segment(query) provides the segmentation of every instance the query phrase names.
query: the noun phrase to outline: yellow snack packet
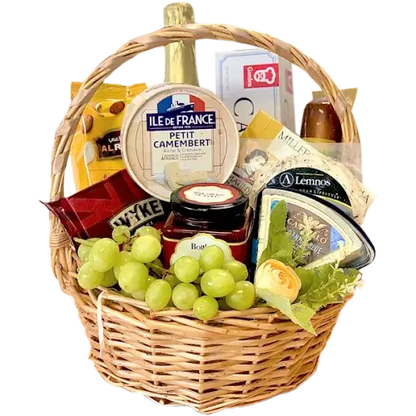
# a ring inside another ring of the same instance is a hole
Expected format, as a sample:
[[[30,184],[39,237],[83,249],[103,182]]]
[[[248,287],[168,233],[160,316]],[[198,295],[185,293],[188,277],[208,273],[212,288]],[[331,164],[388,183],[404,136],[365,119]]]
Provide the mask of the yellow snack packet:
[[[124,168],[124,164],[121,155],[120,130],[127,105],[139,94],[147,88],[145,84],[137,84],[130,86],[125,86],[114,84],[102,84],[85,109],[80,123],[74,136],[70,153],[75,186],[77,191],[81,190],[102,180]],[[72,82],[71,87],[71,99],[75,96],[81,86],[80,82]]]

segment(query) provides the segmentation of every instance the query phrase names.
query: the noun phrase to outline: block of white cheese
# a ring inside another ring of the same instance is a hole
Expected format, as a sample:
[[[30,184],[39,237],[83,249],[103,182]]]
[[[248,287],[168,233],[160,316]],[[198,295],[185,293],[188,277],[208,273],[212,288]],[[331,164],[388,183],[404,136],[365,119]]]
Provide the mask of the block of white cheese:
[[[180,187],[191,184],[196,183],[203,183],[208,181],[208,175],[206,171],[189,172],[186,170],[181,170],[179,163],[175,162],[171,162],[164,167],[164,180],[171,190],[173,191]]]

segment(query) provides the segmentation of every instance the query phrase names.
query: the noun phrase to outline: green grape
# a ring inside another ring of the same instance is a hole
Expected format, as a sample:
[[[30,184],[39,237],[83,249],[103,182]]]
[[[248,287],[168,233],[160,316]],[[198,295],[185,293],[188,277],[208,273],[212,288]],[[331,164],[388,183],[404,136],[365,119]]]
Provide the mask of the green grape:
[[[219,307],[218,303],[216,299],[210,296],[202,296],[195,300],[193,306],[193,310],[196,317],[201,320],[208,320],[214,317],[218,313]]]
[[[207,272],[202,276],[201,281],[201,288],[205,294],[216,298],[223,297],[229,294],[233,289],[235,284],[233,276],[228,271],[220,269],[214,269]]]
[[[174,272],[177,278],[182,282],[189,283],[196,280],[198,277],[200,268],[198,260],[189,256],[185,256],[180,258],[175,262],[174,267]]]
[[[175,287],[172,292],[172,299],[174,304],[178,309],[183,310],[191,310],[195,301],[195,300],[199,298],[199,293],[197,288],[193,284],[189,283],[181,283]]]
[[[246,280],[249,274],[246,265],[234,259],[225,262],[224,263],[222,268],[230,272],[234,278],[235,282],[242,281]]]
[[[158,277],[162,277],[164,270],[163,264],[160,259],[158,259],[158,258],[151,263],[148,263],[157,266],[153,268],[148,266]]]
[[[223,250],[219,247],[214,245],[211,245],[202,250],[200,254],[199,261],[201,269],[205,272],[214,269],[221,269],[224,262],[224,254]]]
[[[82,244],[80,244],[77,251],[78,256],[83,264],[85,264],[89,259],[89,254],[91,250],[92,247],[88,245]]]
[[[147,290],[145,298],[146,303],[148,307],[152,310],[160,310],[166,307],[171,299],[172,289],[169,283],[162,279],[158,279],[149,285]]]
[[[162,249],[161,244],[159,240],[153,236],[149,235],[137,237],[133,243],[131,251],[133,258],[138,261],[142,263],[150,263],[157,259],[160,254]]]
[[[144,289],[140,290],[139,291],[132,294],[132,297],[135,299],[144,301],[145,299],[146,292],[151,283],[152,283],[158,279],[152,276],[149,276],[147,280],[146,286]]]
[[[117,280],[114,273],[114,269],[111,269],[104,273],[104,277],[100,285],[104,287],[110,287],[116,284],[117,282]]]
[[[78,256],[83,264],[89,261],[89,254],[91,250],[92,246],[93,245],[85,244],[80,244],[77,251]],[[94,243],[100,240],[99,238],[91,238],[87,240],[87,241],[91,243]]]
[[[240,281],[235,284],[233,291],[226,296],[226,301],[229,306],[234,309],[241,311],[246,310],[253,306],[256,297],[254,285],[250,282],[246,281]]]
[[[232,309],[230,307],[226,302],[226,298],[224,297],[217,299],[219,306],[219,310],[223,311],[227,311]]]
[[[150,235],[158,239],[159,243],[161,240],[161,235],[160,231],[159,231],[153,227],[149,226],[143,226],[136,230],[136,231],[134,235],[137,236],[141,236]]]
[[[167,307],[175,308],[175,306],[171,297],[168,303]]]
[[[77,277],[79,285],[83,288],[88,290],[93,289],[99,286],[104,277],[104,273],[94,270],[89,262],[86,262],[80,269],[78,273],[78,277]]]
[[[168,282],[172,288],[172,289],[180,283],[181,283],[174,274],[169,274],[164,277],[164,280]]]
[[[114,273],[116,278],[118,279],[119,274],[122,267],[126,264],[131,262],[135,262],[131,254],[131,252],[125,251],[121,251],[119,257],[119,259],[117,263],[114,267]]]
[[[114,241],[118,244],[122,244],[126,242],[130,239],[130,231],[128,227],[124,225],[122,225],[114,228],[112,232],[112,237]]]
[[[101,239],[99,238],[89,238],[87,241],[91,243],[95,243],[94,244]]]
[[[200,285],[198,283],[196,286],[198,290],[199,296],[201,296],[199,297],[204,296],[204,294]]]
[[[116,265],[119,259],[119,249],[117,244],[112,240],[108,238],[103,238],[96,242],[91,249],[89,256],[89,261],[93,269],[100,272],[105,272],[109,270]]]
[[[126,297],[132,298],[132,295],[131,294],[127,292],[122,289],[120,290],[120,294],[121,294]]]
[[[145,288],[147,283],[148,276],[148,269],[144,264],[136,262],[131,262],[124,265],[120,271],[118,280],[120,287],[129,293],[134,293],[139,291]]]

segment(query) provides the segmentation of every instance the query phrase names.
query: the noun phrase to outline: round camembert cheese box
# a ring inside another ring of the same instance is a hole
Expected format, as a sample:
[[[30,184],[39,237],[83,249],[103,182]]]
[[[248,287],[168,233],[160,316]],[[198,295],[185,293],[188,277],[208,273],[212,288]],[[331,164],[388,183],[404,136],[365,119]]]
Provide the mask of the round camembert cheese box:
[[[122,133],[122,156],[130,176],[148,193],[164,201],[169,201],[172,191],[185,185],[210,182],[225,183],[233,171],[237,161],[239,149],[239,138],[235,121],[226,107],[213,93],[195,86],[179,84],[164,84],[149,89],[137,96],[129,106],[123,122]]]

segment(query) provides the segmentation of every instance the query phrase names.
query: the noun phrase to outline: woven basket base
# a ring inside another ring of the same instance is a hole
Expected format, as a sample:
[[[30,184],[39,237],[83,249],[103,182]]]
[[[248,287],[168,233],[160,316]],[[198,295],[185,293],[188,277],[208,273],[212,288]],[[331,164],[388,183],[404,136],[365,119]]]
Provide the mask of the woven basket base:
[[[84,294],[79,297],[85,302],[78,310],[89,339],[91,347],[90,357],[99,373],[108,383],[145,396],[163,405],[186,405],[203,414],[210,414],[223,409],[252,404],[295,389],[312,375],[316,370],[320,354],[327,342],[344,304],[333,305],[319,312],[312,320],[318,336],[313,336],[268,308],[251,309],[248,316],[236,311],[220,313],[217,319],[205,324],[194,319],[190,313],[166,310],[152,314],[145,310],[141,302],[115,295],[109,295],[121,301],[106,300],[102,310],[103,336],[101,347],[98,337],[96,297]]]

